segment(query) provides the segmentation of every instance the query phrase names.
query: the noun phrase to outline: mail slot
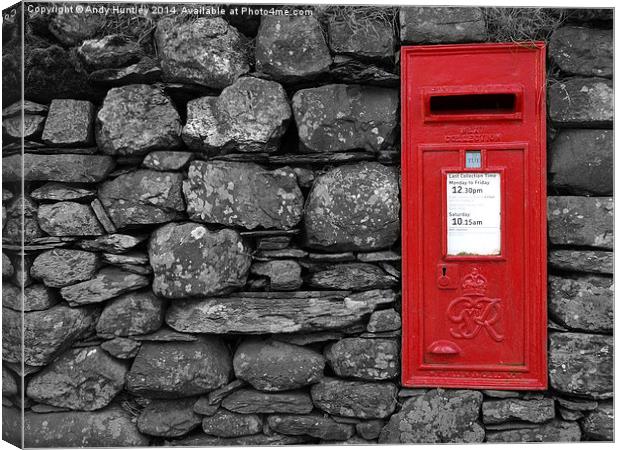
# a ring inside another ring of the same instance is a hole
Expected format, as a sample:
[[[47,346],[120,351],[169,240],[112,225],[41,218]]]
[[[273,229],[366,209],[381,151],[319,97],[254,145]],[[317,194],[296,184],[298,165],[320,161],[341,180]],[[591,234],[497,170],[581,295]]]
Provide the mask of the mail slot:
[[[403,290],[402,383],[411,387],[450,387],[492,389],[546,389],[546,273],[545,48],[543,43],[415,46],[401,48],[402,115],[402,216]]]

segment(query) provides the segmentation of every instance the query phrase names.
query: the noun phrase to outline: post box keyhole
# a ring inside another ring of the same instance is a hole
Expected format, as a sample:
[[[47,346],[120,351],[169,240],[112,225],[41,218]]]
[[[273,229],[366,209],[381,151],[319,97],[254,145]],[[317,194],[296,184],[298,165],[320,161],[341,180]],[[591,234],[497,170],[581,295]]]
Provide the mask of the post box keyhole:
[[[455,289],[458,281],[458,267],[454,264],[450,264],[440,263],[437,267],[437,285],[439,289]]]
[[[446,272],[447,270],[445,266],[442,266],[442,276],[444,277],[446,276]]]

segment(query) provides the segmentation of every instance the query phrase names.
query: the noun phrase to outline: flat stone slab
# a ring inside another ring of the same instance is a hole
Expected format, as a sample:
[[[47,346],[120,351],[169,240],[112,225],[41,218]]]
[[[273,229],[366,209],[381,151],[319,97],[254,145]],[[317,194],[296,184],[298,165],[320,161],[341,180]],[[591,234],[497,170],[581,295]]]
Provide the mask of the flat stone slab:
[[[13,155],[3,158],[2,167],[3,181],[8,182],[20,181],[23,177],[24,181],[46,181],[92,183],[100,182],[111,172],[115,164],[114,160],[108,156],[96,155],[52,154],[54,155],[24,153],[23,158],[23,173],[22,169],[22,155]]]
[[[613,198],[608,197],[549,196],[547,200],[548,204],[548,209],[547,213],[548,219],[549,239],[552,244],[559,245],[570,245],[596,247],[611,250],[613,246]]]
[[[205,433],[215,436],[225,438],[231,438],[256,434],[261,432],[263,428],[263,421],[260,415],[254,414],[239,414],[221,409],[211,416],[203,418],[202,423],[202,428]]]
[[[487,37],[484,16],[482,9],[469,7],[403,7],[399,8],[400,32],[401,44],[428,44],[474,42],[484,41]]]
[[[195,161],[189,166],[188,177],[182,186],[187,202],[187,212],[191,219],[208,223],[218,223],[224,225],[240,226],[249,229],[260,227],[267,228],[290,229],[296,226],[302,217],[304,197],[298,186],[296,175],[292,170],[278,169],[269,171],[256,164],[216,161],[211,162]]]
[[[613,337],[594,334],[552,332],[549,336],[549,373],[550,385],[556,390],[563,393],[593,399],[608,399],[613,397]]]
[[[145,170],[140,170],[121,175],[100,185],[98,192],[99,198],[105,210],[116,227],[123,229],[131,226],[157,224],[182,219],[185,208],[185,204],[182,193],[182,183],[183,177],[182,173]]]
[[[81,188],[57,182],[49,182],[31,192],[31,197],[38,201],[74,201],[83,202],[89,201],[95,198],[96,194],[94,190]]]
[[[613,280],[609,278],[593,276],[569,278],[549,275],[548,301],[549,313],[557,323],[571,330],[598,333],[612,333],[614,321]]]
[[[167,400],[152,400],[142,411],[137,420],[137,426],[141,433],[153,436],[168,437],[175,437],[182,436],[201,425],[201,417],[193,411],[193,405],[196,398],[190,398]]]
[[[563,129],[558,134],[550,145],[550,164],[549,169],[550,185],[565,192],[581,195],[613,195],[613,130]]]
[[[240,389],[227,396],[222,402],[222,407],[230,411],[245,414],[251,414],[258,413],[265,414],[276,413],[307,414],[313,409],[313,405],[309,395],[303,391],[292,391],[272,393],[258,391],[251,389]]]
[[[174,329],[181,332],[223,334],[230,333],[253,334],[307,332],[341,329],[360,322],[372,312],[378,305],[394,303],[396,294],[390,290],[376,290],[356,294],[338,293],[334,294],[318,292],[273,293],[241,293],[231,297],[176,301],[167,309],[165,322]]]
[[[142,163],[143,167],[153,170],[162,171],[176,171],[185,168],[194,155],[190,152],[172,151],[155,151],[148,154],[144,159]]]
[[[549,54],[552,61],[564,72],[571,75],[594,76],[611,78],[613,74],[613,34],[612,30],[573,26],[563,26],[552,33],[549,44]]]
[[[165,307],[165,300],[155,296],[149,289],[148,291],[131,292],[116,298],[106,304],[102,312],[96,327],[98,335],[104,337],[142,335],[157,331],[162,326]]]
[[[42,141],[49,145],[60,146],[85,146],[92,145],[94,141],[93,136],[95,107],[90,101],[63,99],[56,99],[51,102],[42,136]]]
[[[486,433],[486,442],[548,442],[552,443],[565,442],[576,442],[581,440],[581,431],[578,423],[556,420],[535,428],[526,428],[502,431],[490,431]]]
[[[292,104],[302,149],[307,152],[334,152],[356,150],[378,151],[392,146],[396,137],[399,103],[398,91],[394,89],[359,85],[333,84],[320,87],[298,90],[293,97]]]
[[[382,269],[375,265],[366,263],[346,263],[344,264],[337,264],[320,271],[313,273],[307,280],[308,285],[313,288],[324,289],[343,289],[357,291],[392,288],[399,284],[399,280],[383,271]]]
[[[125,36],[117,34],[111,34],[98,39],[92,39],[84,41],[81,46],[77,48],[77,53],[84,63],[90,69],[115,68],[122,67],[138,60],[143,53],[139,43]]]
[[[330,17],[327,24],[328,26],[329,46],[334,53],[352,56],[356,58],[388,63],[394,56],[397,44],[393,26],[389,21],[364,17],[360,14],[352,17]]]
[[[572,78],[549,85],[548,91],[549,117],[556,127],[589,128],[611,128],[613,123],[613,86],[610,80],[602,78]]]
[[[95,236],[104,234],[104,230],[90,206],[74,202],[67,201],[50,204],[40,204],[37,215],[41,229],[51,236]]]
[[[519,420],[536,423],[543,423],[553,419],[555,415],[554,399],[550,398],[545,398],[538,400],[529,400],[511,399],[493,400],[488,400],[483,402],[482,407],[482,416],[484,424],[492,424],[501,423],[514,420]]]
[[[396,407],[396,397],[398,389],[393,383],[379,382],[374,383],[368,382],[339,380],[332,378],[326,378],[311,387],[311,394],[314,405],[318,408],[332,415],[365,419],[381,419],[387,417],[393,413]]]
[[[82,240],[77,243],[78,246],[83,249],[93,251],[102,251],[117,254],[121,254],[130,251],[143,242],[149,237],[146,235],[142,235],[138,236],[125,234],[116,233],[99,237],[92,240]]]
[[[288,414],[290,415],[271,415],[267,417],[267,422],[270,428],[277,432],[288,435],[305,435],[326,440],[345,441],[350,438],[355,434],[355,427],[350,424],[339,423],[328,416],[325,416],[319,413],[304,415]]]
[[[106,267],[100,270],[93,279],[62,288],[60,292],[62,297],[72,306],[76,306],[102,302],[117,297],[122,294],[148,286],[150,282],[149,278],[115,268]]]

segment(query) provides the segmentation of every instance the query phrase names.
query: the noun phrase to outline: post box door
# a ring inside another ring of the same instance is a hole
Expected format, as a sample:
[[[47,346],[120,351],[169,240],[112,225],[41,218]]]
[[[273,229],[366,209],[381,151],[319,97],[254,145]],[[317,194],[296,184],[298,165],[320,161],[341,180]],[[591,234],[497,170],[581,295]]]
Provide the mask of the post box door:
[[[488,49],[497,45],[449,46],[418,47],[403,56],[411,59],[403,65],[403,338],[403,384],[410,386],[468,387],[502,389],[546,389],[545,227],[544,114],[539,100],[544,84],[544,69],[539,48],[505,58],[506,67],[481,77],[478,69],[490,63]],[[445,51],[469,46],[472,75],[467,73],[467,64],[460,74],[461,85],[455,85],[453,70],[443,76],[441,67],[450,67]],[[425,69],[412,58],[416,50],[426,57],[428,48],[439,55],[434,73],[425,78]],[[539,72],[518,68],[534,61]],[[418,75],[406,76],[417,68]],[[436,97],[444,97],[433,105]],[[513,50],[508,46],[499,50]]]

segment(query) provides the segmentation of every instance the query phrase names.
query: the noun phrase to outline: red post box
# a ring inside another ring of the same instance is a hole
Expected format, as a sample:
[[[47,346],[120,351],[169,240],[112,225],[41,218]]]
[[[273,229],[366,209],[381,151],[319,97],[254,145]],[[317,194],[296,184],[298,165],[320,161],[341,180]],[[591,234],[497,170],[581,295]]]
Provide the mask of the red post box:
[[[543,43],[497,44],[414,46],[401,48],[402,110],[402,205],[403,300],[402,385],[416,387],[453,387],[491,389],[546,389],[546,257],[545,50]]]

